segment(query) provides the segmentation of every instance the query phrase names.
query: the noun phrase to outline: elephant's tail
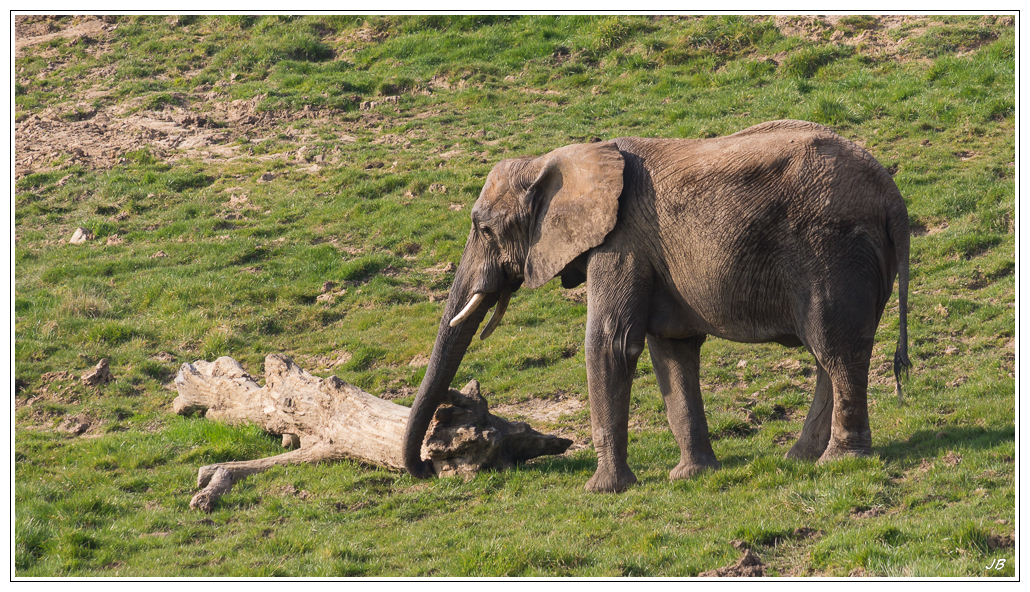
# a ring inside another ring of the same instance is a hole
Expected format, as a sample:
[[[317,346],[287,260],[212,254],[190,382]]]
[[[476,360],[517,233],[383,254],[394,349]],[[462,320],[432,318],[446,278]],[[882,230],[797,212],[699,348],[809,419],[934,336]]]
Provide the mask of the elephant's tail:
[[[907,379],[908,369],[913,365],[908,355],[907,319],[908,303],[910,232],[907,211],[902,197],[898,194],[897,199],[901,206],[888,214],[888,234],[895,247],[899,292],[899,335],[897,347],[894,358],[894,371],[896,382],[896,394],[900,404],[902,401],[902,394],[901,381],[902,373]]]

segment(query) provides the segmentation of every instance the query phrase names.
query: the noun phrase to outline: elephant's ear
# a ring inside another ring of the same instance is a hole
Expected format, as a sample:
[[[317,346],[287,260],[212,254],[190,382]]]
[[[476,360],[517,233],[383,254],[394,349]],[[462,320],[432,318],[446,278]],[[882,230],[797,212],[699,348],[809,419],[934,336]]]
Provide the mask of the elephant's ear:
[[[540,157],[545,163],[538,176],[525,195],[526,204],[533,213],[535,224],[532,234],[525,269],[525,286],[529,288],[539,287],[554,277],[575,258],[588,250],[601,244],[616,223],[619,197],[622,193],[624,161],[614,141],[601,143],[570,145]]]

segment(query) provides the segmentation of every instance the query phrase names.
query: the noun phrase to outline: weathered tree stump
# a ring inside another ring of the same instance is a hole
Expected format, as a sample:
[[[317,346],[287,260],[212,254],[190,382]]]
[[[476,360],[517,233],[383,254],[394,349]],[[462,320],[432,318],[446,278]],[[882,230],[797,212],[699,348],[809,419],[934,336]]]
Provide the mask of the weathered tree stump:
[[[333,376],[326,380],[313,376],[282,355],[268,355],[265,361],[266,384],[262,388],[234,359],[224,356],[212,362],[200,361],[182,366],[174,380],[179,394],[172,404],[177,415],[204,414],[206,418],[231,424],[253,423],[274,434],[282,435],[284,447],[297,449],[264,459],[213,464],[199,468],[198,487],[205,488],[192,499],[191,506],[210,512],[218,498],[229,491],[232,485],[246,477],[280,465],[349,459],[403,471],[402,442],[410,409],[376,397]],[[490,469],[502,470],[534,457],[563,453],[572,444],[571,440],[537,432],[524,423],[504,420],[489,414],[486,400],[479,393],[479,383],[473,380],[460,391],[449,389],[447,404],[438,409],[423,445],[422,457],[431,460],[438,476],[467,475]]]

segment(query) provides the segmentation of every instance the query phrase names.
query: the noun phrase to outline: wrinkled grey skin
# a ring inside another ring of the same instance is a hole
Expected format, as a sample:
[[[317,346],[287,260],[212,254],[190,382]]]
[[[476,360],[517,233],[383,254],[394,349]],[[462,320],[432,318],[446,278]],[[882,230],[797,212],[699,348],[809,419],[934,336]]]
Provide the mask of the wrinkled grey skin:
[[[427,427],[487,311],[523,285],[534,289],[558,275],[566,288],[587,282],[588,306],[585,348],[593,440],[598,457],[597,471],[585,486],[588,491],[619,492],[637,480],[627,463],[628,415],[632,377],[646,341],[681,457],[670,478],[686,478],[720,465],[711,447],[699,384],[700,347],[708,335],[747,343],[774,342],[809,350],[818,364],[814,400],[800,437],[787,457],[824,460],[872,453],[867,404],[868,373],[875,331],[899,275],[900,333],[894,374],[909,366],[906,331],[909,231],[906,204],[887,171],[863,149],[820,125],[797,121],[773,121],[722,138],[691,140],[623,138],[601,143],[568,146],[539,157],[504,160],[492,170],[472,211],[472,228],[448,300],[428,368],[411,410],[404,449],[407,470],[417,477],[431,476],[433,467],[419,455]],[[454,320],[476,292],[485,298],[467,318]]]

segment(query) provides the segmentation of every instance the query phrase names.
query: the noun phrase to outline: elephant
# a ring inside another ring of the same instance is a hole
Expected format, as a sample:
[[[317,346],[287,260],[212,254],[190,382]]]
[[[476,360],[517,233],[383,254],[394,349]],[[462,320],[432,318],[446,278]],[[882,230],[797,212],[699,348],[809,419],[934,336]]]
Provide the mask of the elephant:
[[[521,287],[534,289],[559,276],[564,289],[587,283],[585,352],[592,438],[597,457],[597,470],[585,485],[588,492],[620,492],[637,481],[627,457],[630,392],[637,362],[646,342],[680,457],[669,478],[687,478],[721,466],[712,449],[700,388],[700,348],[708,336],[744,343],[773,342],[809,350],[818,367],[813,401],[798,440],[785,456],[822,461],[872,453],[867,401],[868,375],[875,333],[897,277],[899,290],[899,336],[893,363],[897,393],[901,397],[901,375],[908,369],[907,302],[909,271],[909,222],[905,201],[889,173],[867,151],[824,126],[804,121],[780,120],[759,124],[728,136],[703,139],[652,139],[625,137],[599,142],[564,146],[541,156],[501,160],[491,171],[471,212],[472,227],[452,284],[427,369],[414,400],[405,435],[403,454],[406,470],[420,479],[433,475],[433,466],[419,453],[429,425],[488,309],[497,306],[480,337],[487,338],[499,325],[513,293]]]

